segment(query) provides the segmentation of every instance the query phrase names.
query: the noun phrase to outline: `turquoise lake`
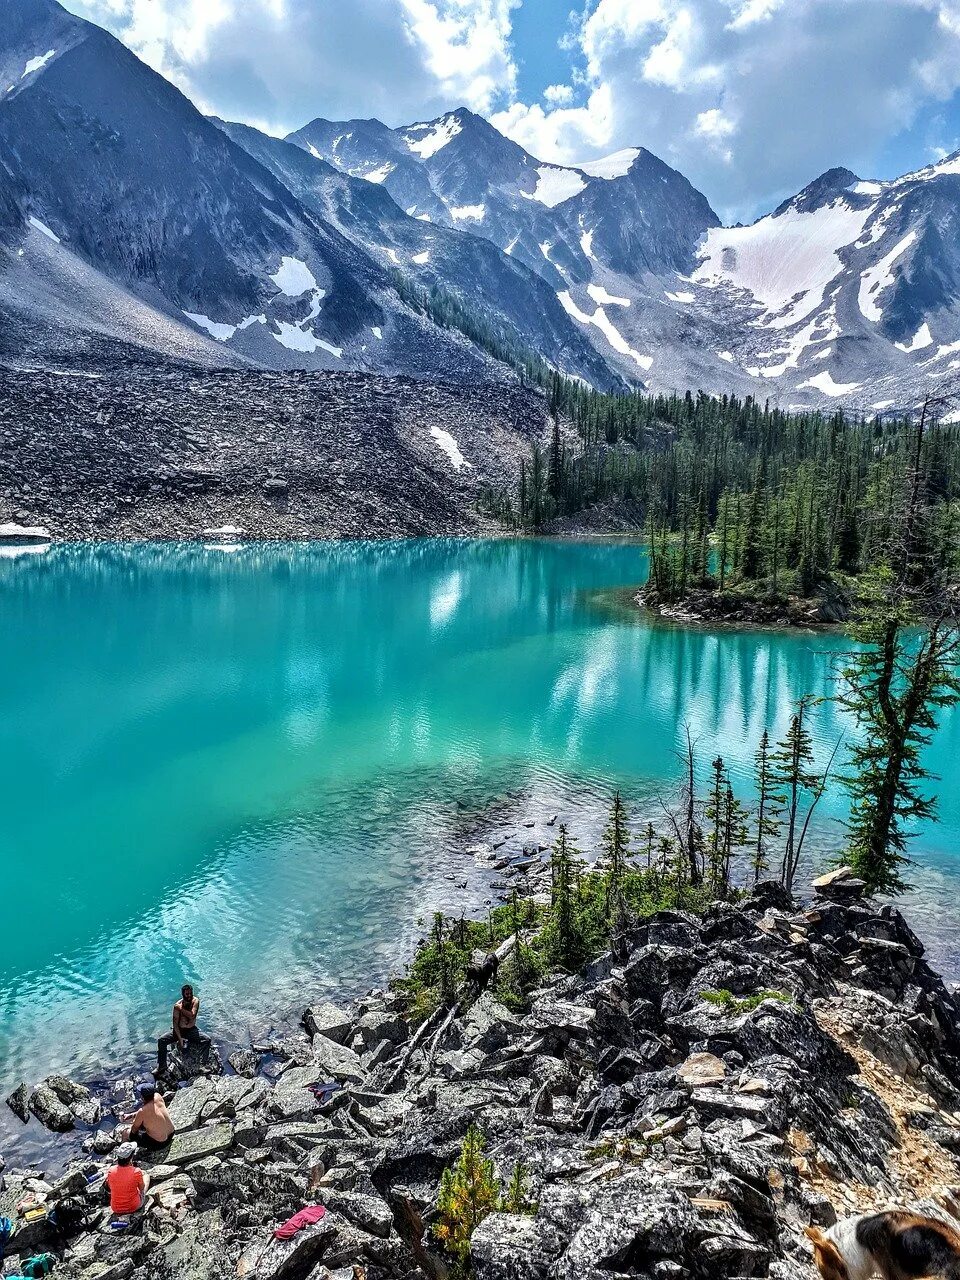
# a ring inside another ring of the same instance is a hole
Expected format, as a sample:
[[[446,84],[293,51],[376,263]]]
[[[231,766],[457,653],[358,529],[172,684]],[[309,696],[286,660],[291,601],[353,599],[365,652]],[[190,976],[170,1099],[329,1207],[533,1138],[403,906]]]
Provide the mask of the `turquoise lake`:
[[[203,1023],[229,1044],[263,1032],[319,994],[355,993],[385,976],[419,935],[418,923],[436,906],[485,897],[489,872],[466,848],[497,837],[505,854],[551,834],[543,820],[559,812],[590,851],[613,787],[621,786],[639,818],[654,816],[677,783],[677,750],[686,720],[697,740],[701,774],[720,751],[745,799],[755,745],[765,725],[778,733],[801,693],[829,693],[834,656],[848,645],[841,635],[699,631],[651,624],[630,610],[602,607],[591,593],[643,580],[644,556],[638,545],[582,542],[428,540],[390,543],[250,545],[231,553],[196,545],[68,546],[0,562],[0,849],[5,881],[0,906],[0,1091],[56,1070],[92,1075],[143,1060],[186,978],[201,991]],[[948,714],[927,757],[942,779],[941,823],[923,828],[915,845],[917,890],[904,905],[949,975],[960,974],[954,906],[960,883],[959,716]],[[822,857],[842,840],[843,792],[833,786],[816,821],[815,852]],[[815,712],[816,749],[824,760],[843,728],[831,704]]]

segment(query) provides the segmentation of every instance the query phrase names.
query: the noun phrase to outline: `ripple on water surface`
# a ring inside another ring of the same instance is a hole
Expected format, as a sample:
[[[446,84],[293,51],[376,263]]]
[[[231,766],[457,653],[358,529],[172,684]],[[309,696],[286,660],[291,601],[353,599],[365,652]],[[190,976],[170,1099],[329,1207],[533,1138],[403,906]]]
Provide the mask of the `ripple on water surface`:
[[[488,828],[519,849],[527,816],[570,815],[585,847],[594,842],[610,788],[620,785],[645,820],[678,776],[676,754],[685,722],[697,740],[702,773],[719,750],[745,795],[756,741],[765,726],[779,733],[797,696],[827,693],[840,636],[708,632],[647,625],[628,611],[597,608],[594,593],[643,580],[643,552],[632,544],[427,540],[422,542],[247,546],[228,558],[196,546],[56,547],[41,557],[0,562],[0,775],[6,781],[1,853],[7,882],[0,906],[0,1088],[52,1071],[104,1073],[149,1050],[185,977],[198,984],[206,1024],[231,1040],[267,1025],[323,991],[355,991],[389,973],[434,907],[484,894],[485,873],[463,849]],[[955,933],[946,905],[955,892],[960,806],[956,786],[943,786],[943,823],[918,840],[923,896],[914,902],[940,961],[956,967]],[[932,767],[951,781],[960,743],[959,718],[950,715],[929,752]],[[815,825],[816,850],[836,848],[844,809],[834,786]],[[821,758],[848,727],[825,705],[812,721]]]

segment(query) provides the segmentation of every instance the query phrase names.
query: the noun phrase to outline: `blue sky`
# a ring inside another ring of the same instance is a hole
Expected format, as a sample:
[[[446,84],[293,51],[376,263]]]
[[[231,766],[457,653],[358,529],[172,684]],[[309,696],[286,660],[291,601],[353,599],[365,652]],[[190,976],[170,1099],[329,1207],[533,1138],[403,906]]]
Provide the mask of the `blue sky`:
[[[756,217],[833,165],[845,165],[865,177],[889,177],[919,167],[960,146],[960,0],[584,0],[580,7],[558,0],[66,0],[68,7],[110,28],[145,60],[179,84],[203,109],[282,134],[319,115],[334,119],[374,115],[393,125],[426,119],[463,104],[481,113],[543,160],[573,163],[629,146],[644,145],[687,175],[727,221]]]

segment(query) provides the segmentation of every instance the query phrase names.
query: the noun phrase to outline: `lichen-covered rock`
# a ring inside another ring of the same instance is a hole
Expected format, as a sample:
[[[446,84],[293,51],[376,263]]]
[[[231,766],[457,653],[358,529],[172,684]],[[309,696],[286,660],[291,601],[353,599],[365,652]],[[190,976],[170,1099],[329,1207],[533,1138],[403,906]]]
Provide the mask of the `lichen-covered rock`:
[[[75,1118],[71,1110],[61,1099],[48,1082],[42,1082],[32,1092],[29,1099],[29,1109],[44,1126],[54,1132],[66,1132],[74,1128]]]
[[[282,1061],[277,1077],[199,1079],[177,1091],[170,1108],[182,1127],[154,1176],[158,1202],[140,1235],[122,1242],[97,1232],[68,1243],[62,1267],[66,1280],[94,1280],[98,1270],[131,1264],[148,1279],[246,1274],[256,1280],[319,1279],[358,1268],[371,1280],[438,1280],[447,1265],[429,1228],[443,1171],[457,1158],[468,1126],[479,1123],[502,1186],[520,1165],[529,1212],[492,1214],[475,1231],[472,1254],[477,1280],[747,1280],[805,1280],[811,1274],[803,1227],[890,1202],[912,1204],[956,1182],[960,1163],[960,1004],[923,959],[922,946],[896,911],[868,901],[822,900],[800,911],[780,892],[761,886],[752,899],[711,908],[701,919],[666,911],[635,928],[619,955],[602,956],[579,974],[548,977],[524,1010],[511,1014],[488,992],[445,1025],[438,1020],[398,1071],[383,1045],[404,1056],[403,1045],[385,1037],[363,1059],[323,1032],[272,1047]],[[399,1016],[394,996],[374,992],[342,1034],[379,1034]],[[10,1212],[32,1185],[54,1198],[80,1186],[81,1164],[56,1188],[13,1172],[0,1194],[0,1210]],[[323,1223],[283,1245],[271,1240],[271,1228],[317,1199],[330,1210]],[[308,1086],[339,1078],[342,1085],[320,1100]],[[960,1219],[960,1202],[941,1192],[936,1204]],[[45,1082],[50,1099],[70,1110]]]
[[[6,1104],[15,1115],[24,1123],[29,1122],[29,1111],[30,1091],[25,1083],[21,1083],[6,1099]]]
[[[227,1150],[233,1145],[233,1129],[229,1123],[219,1123],[200,1129],[175,1134],[170,1146],[164,1154],[164,1162],[171,1165],[183,1165]]]

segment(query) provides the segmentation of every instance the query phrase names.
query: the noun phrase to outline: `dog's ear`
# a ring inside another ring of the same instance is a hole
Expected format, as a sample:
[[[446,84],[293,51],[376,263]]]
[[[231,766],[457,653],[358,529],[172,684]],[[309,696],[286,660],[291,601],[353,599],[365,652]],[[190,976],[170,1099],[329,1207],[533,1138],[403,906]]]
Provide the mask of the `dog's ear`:
[[[822,1245],[827,1242],[825,1235],[817,1226],[809,1226],[805,1228],[804,1233],[814,1244]]]

